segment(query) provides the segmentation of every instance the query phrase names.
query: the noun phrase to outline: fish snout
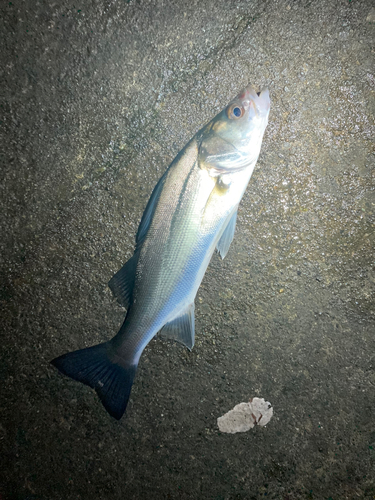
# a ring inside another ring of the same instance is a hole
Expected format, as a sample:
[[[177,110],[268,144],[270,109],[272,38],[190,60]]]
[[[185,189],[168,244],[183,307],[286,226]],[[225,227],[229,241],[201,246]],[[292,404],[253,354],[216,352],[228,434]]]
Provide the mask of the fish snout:
[[[270,107],[270,100],[269,93],[268,89],[262,89],[261,91],[257,92],[253,85],[249,84],[239,96],[245,109],[250,110],[251,107],[253,107],[256,115],[264,116],[268,114]]]

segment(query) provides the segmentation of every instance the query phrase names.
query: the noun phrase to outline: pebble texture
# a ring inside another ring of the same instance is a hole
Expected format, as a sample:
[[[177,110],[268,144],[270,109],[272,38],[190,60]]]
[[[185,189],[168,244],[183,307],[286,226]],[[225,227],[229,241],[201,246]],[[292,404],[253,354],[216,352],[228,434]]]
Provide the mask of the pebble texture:
[[[372,0],[290,0],[216,1],[147,0],[15,1],[1,3],[0,144],[0,297],[1,303],[0,500],[240,499],[327,500],[373,499],[375,495],[375,356],[374,254],[375,200],[374,138],[375,132],[374,6]],[[239,209],[236,235],[225,261],[215,255],[196,298],[196,344],[192,352],[175,343],[154,339],[143,354],[126,416],[118,423],[107,415],[92,390],[58,374],[48,361],[64,352],[107,340],[117,332],[125,314],[106,286],[110,278],[132,254],[136,230],[151,191],[170,162],[191,137],[249,82],[270,88],[272,108],[257,168]],[[277,410],[268,427],[234,435],[219,433],[216,418],[250,395],[267,397]]]

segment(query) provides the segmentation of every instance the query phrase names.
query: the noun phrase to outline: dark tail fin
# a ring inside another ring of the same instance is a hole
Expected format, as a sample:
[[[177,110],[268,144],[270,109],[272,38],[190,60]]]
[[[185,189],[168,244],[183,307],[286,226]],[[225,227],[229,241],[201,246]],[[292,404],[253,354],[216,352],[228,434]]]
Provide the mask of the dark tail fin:
[[[99,396],[104,406],[110,415],[119,420],[125,411],[129,398],[137,365],[132,365],[124,366],[113,360],[113,351],[111,354],[110,343],[106,342],[95,346],[65,354],[51,361],[52,364],[56,367],[64,374],[95,389]]]

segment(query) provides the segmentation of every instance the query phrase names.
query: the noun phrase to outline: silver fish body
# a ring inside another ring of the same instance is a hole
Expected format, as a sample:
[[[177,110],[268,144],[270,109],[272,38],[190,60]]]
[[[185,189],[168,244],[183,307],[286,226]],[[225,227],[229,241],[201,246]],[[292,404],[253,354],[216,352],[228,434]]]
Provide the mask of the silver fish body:
[[[194,299],[215,248],[225,257],[234,234],[238,206],[251,176],[258,157],[265,128],[267,124],[270,104],[267,89],[258,95],[250,85],[206,126],[201,129],[177,156],[154,189],[139,226],[134,255],[110,281],[109,285],[116,297],[127,309],[126,318],[118,334],[109,342],[61,356],[52,362],[60,371],[96,389],[104,405],[111,415],[119,419],[125,411],[139,359],[145,347],[159,331],[165,336],[176,339],[191,349],[194,344]]]

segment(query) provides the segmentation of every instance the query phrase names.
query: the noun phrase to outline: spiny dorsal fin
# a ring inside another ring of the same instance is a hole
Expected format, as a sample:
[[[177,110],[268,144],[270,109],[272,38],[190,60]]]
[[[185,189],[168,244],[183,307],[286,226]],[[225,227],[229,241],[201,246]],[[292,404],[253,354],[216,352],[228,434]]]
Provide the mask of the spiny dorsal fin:
[[[154,214],[158,200],[164,184],[167,172],[166,171],[155,187],[152,193],[142,217],[138,230],[136,238],[136,249],[134,254],[111,279],[108,284],[114,295],[120,304],[127,308],[129,305],[134,284],[137,264],[141,247],[146,236]]]
[[[138,228],[138,231],[136,237],[136,250],[139,249],[142,244],[150,226],[161,192],[164,186],[165,181],[169,168],[160,179],[154,189],[142,216],[142,218]]]

